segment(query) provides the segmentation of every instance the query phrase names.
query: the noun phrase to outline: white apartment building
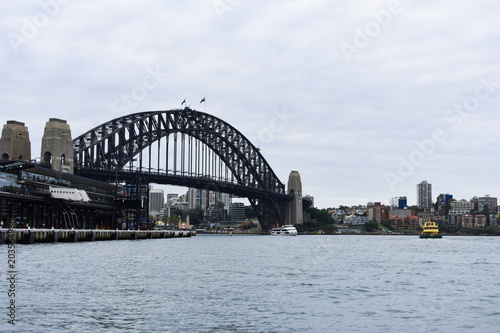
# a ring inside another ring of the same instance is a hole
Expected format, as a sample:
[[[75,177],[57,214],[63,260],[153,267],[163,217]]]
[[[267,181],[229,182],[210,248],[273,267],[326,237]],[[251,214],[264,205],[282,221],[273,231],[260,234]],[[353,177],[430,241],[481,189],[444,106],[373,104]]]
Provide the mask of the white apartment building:
[[[419,208],[428,208],[432,206],[432,184],[427,183],[427,181],[422,181],[421,183],[417,184],[417,204]]]
[[[459,201],[452,201],[450,204],[450,209],[449,214],[452,215],[462,215],[469,214],[470,212],[473,208],[473,203],[464,199],[463,199]]]

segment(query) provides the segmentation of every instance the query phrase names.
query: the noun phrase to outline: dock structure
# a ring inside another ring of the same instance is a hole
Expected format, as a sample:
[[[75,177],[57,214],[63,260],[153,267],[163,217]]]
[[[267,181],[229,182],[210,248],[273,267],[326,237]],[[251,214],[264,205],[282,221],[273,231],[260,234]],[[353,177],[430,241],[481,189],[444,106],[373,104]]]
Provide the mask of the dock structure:
[[[190,237],[196,234],[193,230],[126,230],[72,229],[0,229],[0,245],[13,243],[18,244],[52,243],[87,242],[98,241],[123,240],[157,239],[162,238]]]

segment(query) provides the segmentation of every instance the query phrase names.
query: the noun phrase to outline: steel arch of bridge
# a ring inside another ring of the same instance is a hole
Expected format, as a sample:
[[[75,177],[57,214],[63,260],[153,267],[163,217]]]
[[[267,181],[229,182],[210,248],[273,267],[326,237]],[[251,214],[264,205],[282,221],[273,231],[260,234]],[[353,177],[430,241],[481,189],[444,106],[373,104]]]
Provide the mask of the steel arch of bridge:
[[[257,148],[241,133],[231,125],[217,117],[188,108],[174,110],[140,112],[113,119],[90,130],[73,140],[75,173],[106,181],[113,181],[130,176],[131,171],[126,168],[139,155],[140,176],[144,182],[179,185],[197,188],[203,188],[248,197],[262,225],[267,228],[276,223],[284,224],[284,204],[292,198],[286,192],[285,187]],[[166,169],[160,171],[161,139],[166,138]],[[153,154],[151,146],[157,143],[157,159],[152,158]],[[148,148],[148,161],[143,164],[142,153]],[[158,163],[158,168],[153,167],[154,160]],[[168,168],[169,162],[173,165],[172,169]]]

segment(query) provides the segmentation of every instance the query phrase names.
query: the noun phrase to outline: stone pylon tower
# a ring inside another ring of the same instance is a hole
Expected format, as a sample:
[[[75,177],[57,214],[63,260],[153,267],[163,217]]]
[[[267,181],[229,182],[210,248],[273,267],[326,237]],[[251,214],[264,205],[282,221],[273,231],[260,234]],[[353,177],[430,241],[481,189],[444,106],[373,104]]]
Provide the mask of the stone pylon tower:
[[[5,124],[2,131],[2,135],[0,139],[0,160],[17,160],[27,162],[31,161],[31,146],[28,129],[24,123],[11,120]]]
[[[302,185],[300,175],[298,171],[291,171],[289,177],[287,188],[288,194],[295,196],[291,201],[287,203],[285,214],[286,224],[290,224],[294,225],[299,224],[303,224],[303,218],[302,195]]]
[[[46,165],[50,165],[53,170],[61,171],[69,173],[74,173],[73,150],[73,145],[70,127],[65,120],[50,118],[46,124],[42,140],[41,155],[41,162]]]

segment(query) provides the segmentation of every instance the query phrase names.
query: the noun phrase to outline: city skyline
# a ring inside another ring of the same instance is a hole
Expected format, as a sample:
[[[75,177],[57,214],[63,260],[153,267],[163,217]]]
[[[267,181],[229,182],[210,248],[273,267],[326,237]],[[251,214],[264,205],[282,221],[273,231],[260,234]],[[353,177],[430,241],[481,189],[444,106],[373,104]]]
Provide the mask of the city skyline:
[[[351,207],[360,205],[361,206],[366,206],[367,203],[372,202],[380,202],[385,205],[391,205],[392,199],[397,198],[407,198],[411,196],[407,195],[400,195],[395,197],[368,200],[365,202],[356,201],[356,203],[345,202],[338,205],[320,206],[315,205],[313,206],[320,209],[333,208],[337,208],[342,205],[343,206]],[[435,203],[439,195],[444,194],[448,194],[452,195],[454,200],[458,201],[463,200],[469,201],[475,197],[479,198],[487,196],[497,197],[497,195],[489,193],[484,193],[480,194],[476,193],[466,197],[458,197],[453,193],[448,192],[437,192],[432,195],[431,199],[433,204]],[[166,185],[152,184],[153,188],[158,189],[162,188],[165,192],[179,194],[177,195],[182,195],[186,193],[187,189],[183,187],[170,185]],[[243,202],[246,206],[251,205],[246,198],[232,197],[233,202]],[[415,198],[414,201],[407,200],[407,206],[418,206],[418,202]],[[303,195],[305,196],[311,195],[307,193]],[[414,184],[415,186],[419,184]]]
[[[500,65],[497,59],[500,9],[491,0],[457,5],[449,1],[375,1],[349,2],[320,0],[313,3],[299,0],[257,2],[229,1],[193,1],[178,3],[140,2],[117,7],[115,2],[73,2],[52,0],[33,3],[9,2],[0,13],[2,89],[0,96],[3,124],[9,120],[24,122],[29,129],[34,158],[43,134],[43,124],[51,117],[67,120],[75,137],[104,122],[127,114],[149,110],[168,110],[188,106],[221,118],[236,128],[255,144],[284,184],[291,169],[301,173],[303,194],[314,196],[316,206],[322,208],[378,201],[385,202],[395,196],[407,196],[409,205],[416,202],[415,184],[424,179],[433,184],[433,193],[453,193],[455,198],[470,198],[488,193],[497,197],[500,189],[492,184],[498,159],[494,153],[498,140],[496,132],[500,119],[497,112],[500,104]]]

